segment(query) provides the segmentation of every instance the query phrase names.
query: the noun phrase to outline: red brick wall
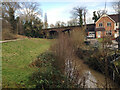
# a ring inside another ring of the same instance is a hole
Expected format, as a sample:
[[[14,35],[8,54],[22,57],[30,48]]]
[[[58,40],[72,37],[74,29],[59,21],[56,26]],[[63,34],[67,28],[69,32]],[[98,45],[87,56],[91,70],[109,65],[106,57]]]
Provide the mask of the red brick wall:
[[[103,37],[103,35],[105,35],[105,32],[104,31],[101,31],[101,36],[100,34],[101,37],[100,38],[104,38]],[[98,36],[98,33],[96,31],[96,38],[99,38]]]
[[[105,30],[114,30],[114,23],[110,18],[106,16],[107,17],[103,17],[96,22],[96,28],[99,28],[99,23],[103,23],[103,25],[105,28]],[[111,22],[111,27],[109,26],[107,26],[107,22]]]
[[[105,32],[104,35],[106,35],[106,31],[109,30],[110,30],[112,31],[112,35],[114,35],[115,31],[114,33],[114,21],[112,21],[108,16],[104,16],[106,17],[103,17],[96,22],[96,28],[99,28],[99,23],[102,23],[104,28],[105,28]],[[111,22],[111,26],[107,26],[108,21],[109,22]],[[96,36],[97,38],[97,35]]]

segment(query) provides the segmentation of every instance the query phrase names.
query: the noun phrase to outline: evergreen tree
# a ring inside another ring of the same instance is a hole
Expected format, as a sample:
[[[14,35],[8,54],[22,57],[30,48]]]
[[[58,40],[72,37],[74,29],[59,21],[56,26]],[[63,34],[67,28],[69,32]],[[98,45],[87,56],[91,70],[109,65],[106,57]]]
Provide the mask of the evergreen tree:
[[[47,13],[45,13],[44,22],[44,28],[48,28],[47,16]]]
[[[100,14],[98,12],[96,15],[96,11],[93,12],[93,16],[92,20],[94,20],[94,24],[100,17]],[[97,14],[98,14],[98,15],[97,16]]]
[[[35,18],[25,22],[24,26],[25,34],[26,36],[31,37],[42,37],[42,33],[41,31],[43,26],[43,25],[40,19],[38,17],[36,18]],[[41,35],[41,36],[40,36],[40,35]]]

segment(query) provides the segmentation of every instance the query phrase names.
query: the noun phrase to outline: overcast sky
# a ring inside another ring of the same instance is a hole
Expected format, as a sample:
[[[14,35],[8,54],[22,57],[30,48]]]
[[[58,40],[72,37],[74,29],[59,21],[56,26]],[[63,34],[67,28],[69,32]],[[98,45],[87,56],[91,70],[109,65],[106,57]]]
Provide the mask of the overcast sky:
[[[65,2],[61,1],[63,2],[39,2],[40,4],[40,8],[42,9],[43,13],[43,17],[42,17],[44,21],[44,14],[47,13],[47,19],[49,24],[55,24],[57,20],[58,21],[61,21],[66,22],[71,19],[71,10],[74,9],[72,8],[77,6],[82,7],[86,7],[88,11],[87,14],[87,23],[92,23],[93,21],[92,22],[93,11],[102,10],[104,10],[105,6],[105,1],[99,2],[85,2],[87,1],[83,2],[85,1],[79,2],[72,2],[74,1],[70,2]],[[106,9],[108,12],[108,14],[114,14],[115,12],[112,6],[112,2],[106,2]]]

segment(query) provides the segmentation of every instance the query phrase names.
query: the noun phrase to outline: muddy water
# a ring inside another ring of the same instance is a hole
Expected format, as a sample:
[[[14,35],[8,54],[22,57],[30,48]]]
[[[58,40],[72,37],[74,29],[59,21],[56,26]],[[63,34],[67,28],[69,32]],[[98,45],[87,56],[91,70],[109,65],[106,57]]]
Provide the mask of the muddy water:
[[[77,61],[76,59],[76,64],[78,71],[82,74],[83,74],[87,73],[88,75],[88,79],[87,77],[86,83],[88,88],[104,88],[105,86],[105,76],[102,74],[90,68],[85,64],[84,65],[83,61],[78,59]],[[109,87],[112,88],[118,87],[117,86],[117,84],[113,83],[113,81],[108,78],[109,83],[110,83]]]

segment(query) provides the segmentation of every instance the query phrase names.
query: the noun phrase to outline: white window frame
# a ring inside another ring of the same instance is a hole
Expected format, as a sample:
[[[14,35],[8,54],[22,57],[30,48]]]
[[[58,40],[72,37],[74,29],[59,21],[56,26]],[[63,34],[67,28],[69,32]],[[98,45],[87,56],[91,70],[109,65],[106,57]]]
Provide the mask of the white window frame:
[[[99,23],[99,27],[103,27],[103,23]]]
[[[111,26],[111,22],[107,22],[107,26],[110,27]]]

